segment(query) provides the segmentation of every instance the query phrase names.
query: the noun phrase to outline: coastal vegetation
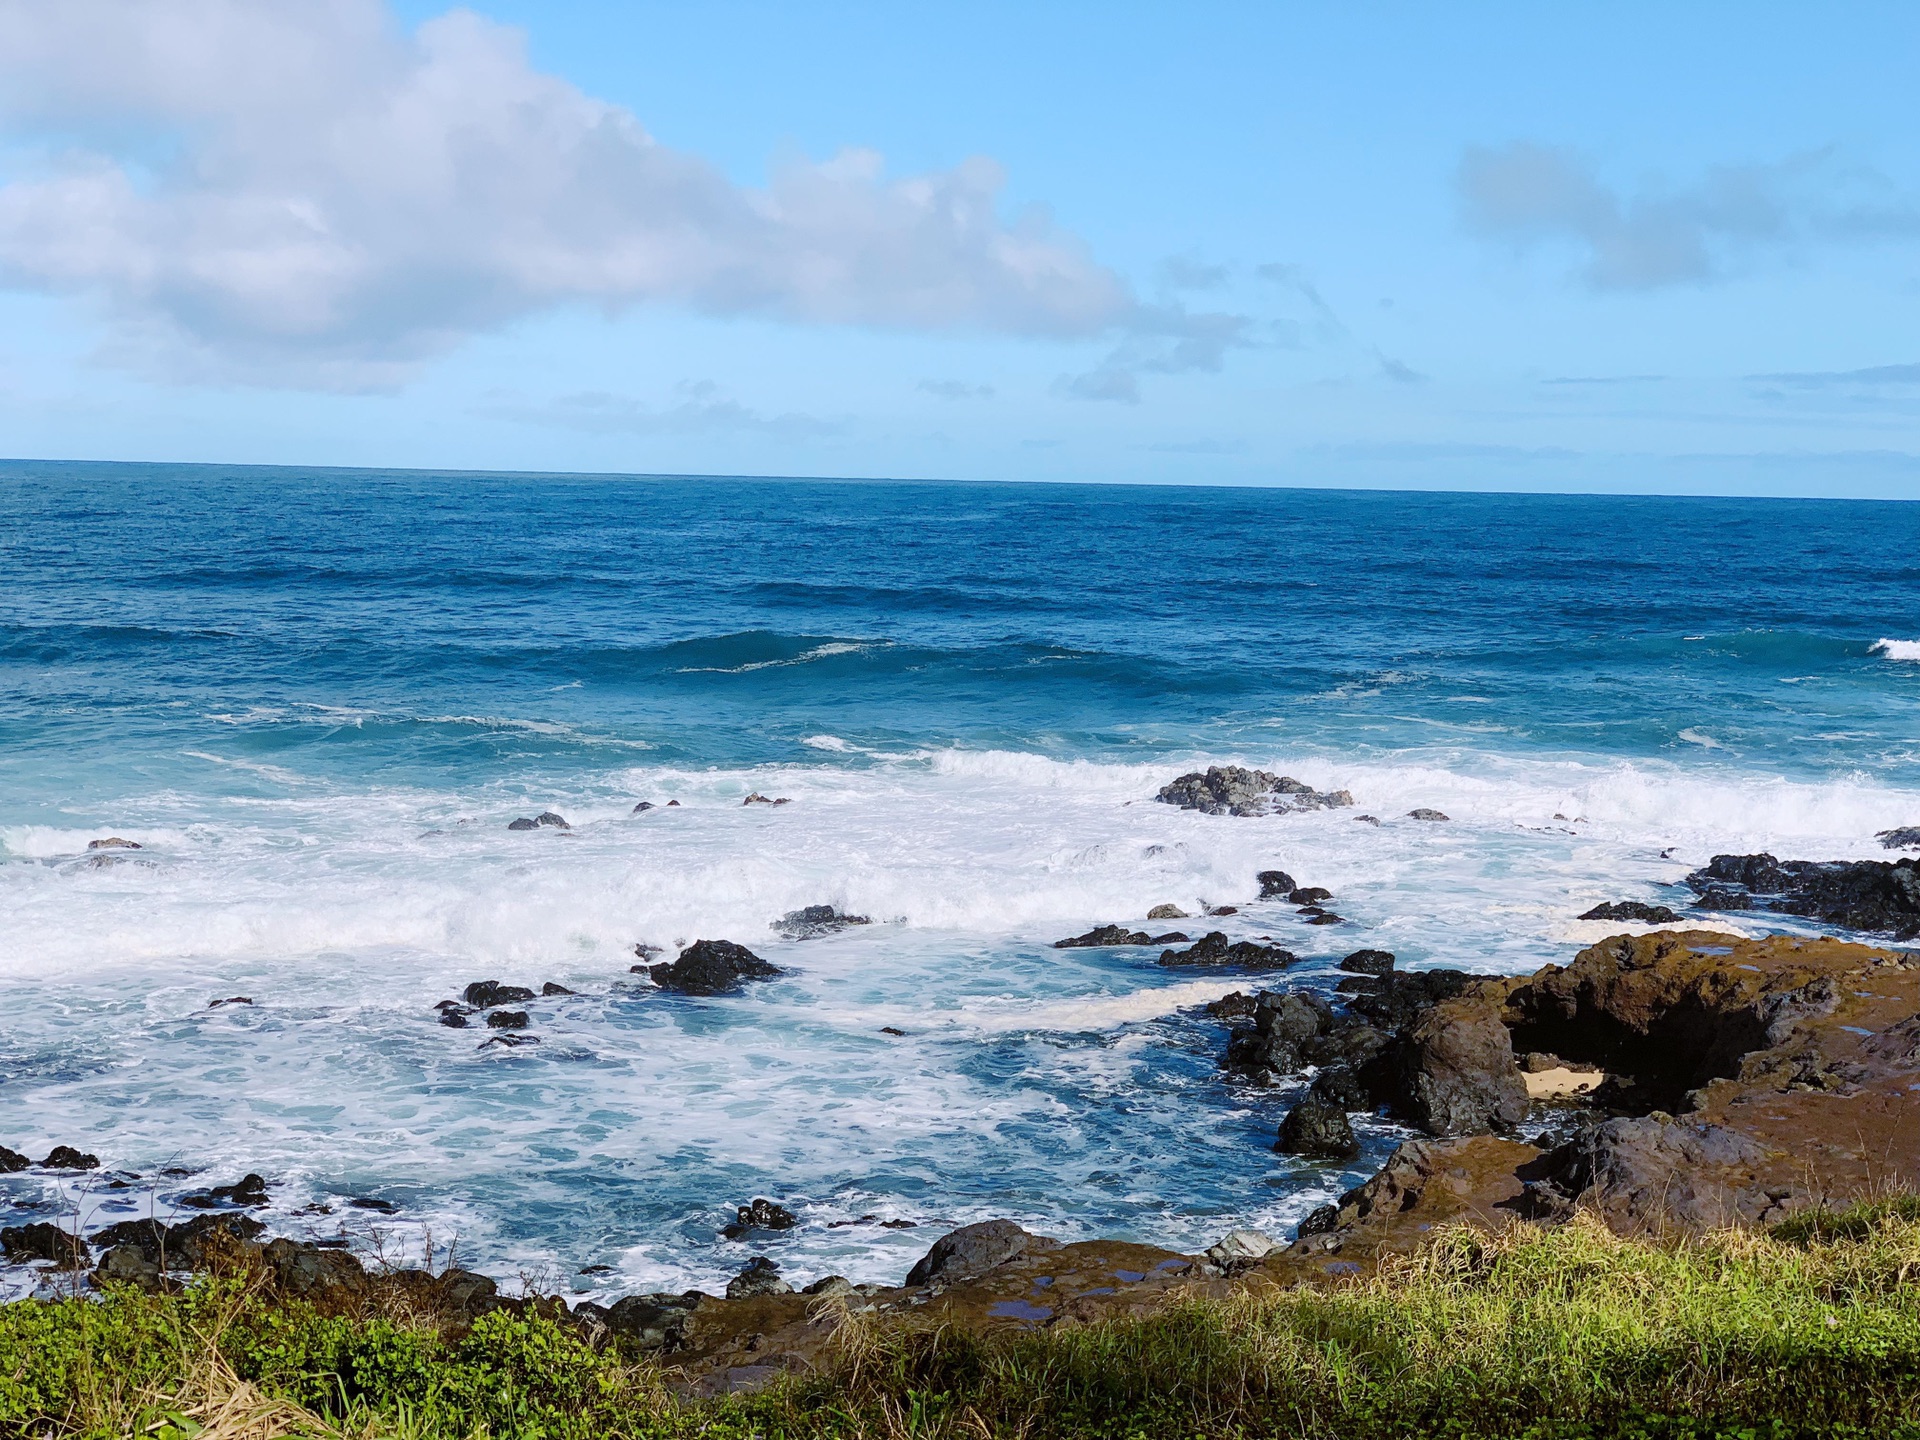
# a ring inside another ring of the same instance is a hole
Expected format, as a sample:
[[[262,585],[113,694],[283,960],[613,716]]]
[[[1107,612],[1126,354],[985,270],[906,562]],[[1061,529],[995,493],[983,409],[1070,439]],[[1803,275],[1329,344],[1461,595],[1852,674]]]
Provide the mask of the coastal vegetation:
[[[689,1399],[670,1363],[588,1343],[556,1306],[512,1302],[467,1324],[396,1301],[340,1313],[276,1297],[242,1268],[154,1294],[131,1288],[0,1306],[0,1432],[8,1436],[236,1440],[286,1435],[411,1440],[463,1437],[733,1437],[1215,1436],[1611,1437],[1920,1436],[1920,1197],[1898,1195],[1761,1228],[1622,1238],[1586,1211],[1557,1226],[1442,1227],[1427,1246],[1361,1277],[1319,1285],[1252,1285],[1225,1299],[1176,1299],[1150,1312],[1072,1328],[985,1330],[942,1323],[937,1302],[915,1317],[844,1315],[823,1364],[745,1394]]]

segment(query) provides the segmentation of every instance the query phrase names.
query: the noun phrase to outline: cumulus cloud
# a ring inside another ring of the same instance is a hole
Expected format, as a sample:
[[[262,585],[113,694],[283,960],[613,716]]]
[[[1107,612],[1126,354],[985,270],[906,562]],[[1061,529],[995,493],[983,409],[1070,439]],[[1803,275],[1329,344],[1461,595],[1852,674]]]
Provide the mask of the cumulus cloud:
[[[389,385],[471,335],[560,304],[616,308],[651,302],[801,322],[912,328],[976,327],[1020,335],[1086,337],[1124,323],[1134,307],[1125,285],[1038,210],[1003,219],[999,168],[980,158],[943,172],[893,179],[869,150],[784,166],[764,188],[738,186],[701,158],[657,143],[633,114],[530,67],[520,33],[458,9],[406,32],[380,0],[0,0],[0,130],[9,160],[0,193],[0,283],[89,297],[120,325],[122,354],[278,382],[356,387]]]
[[[1756,251],[1827,241],[1855,241],[1920,235],[1920,208],[1871,171],[1841,166],[1832,151],[1817,151],[1772,164],[1714,167],[1687,185],[1648,184],[1630,193],[1605,185],[1588,159],[1568,149],[1519,142],[1501,149],[1468,148],[1459,167],[1456,184],[1469,228],[1522,245],[1555,240],[1573,243],[1586,253],[1578,273],[1593,289],[1639,290],[1719,279],[1733,258]]]

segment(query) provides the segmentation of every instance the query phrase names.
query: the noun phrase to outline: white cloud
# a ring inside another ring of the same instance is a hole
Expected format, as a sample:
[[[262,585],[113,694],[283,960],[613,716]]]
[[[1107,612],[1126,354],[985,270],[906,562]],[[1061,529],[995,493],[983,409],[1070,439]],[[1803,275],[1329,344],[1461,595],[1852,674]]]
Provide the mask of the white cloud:
[[[1125,285],[1037,210],[1007,223],[999,213],[1000,170],[983,158],[931,175],[888,179],[877,154],[858,150],[781,169],[764,190],[735,185],[703,159],[657,144],[632,114],[529,67],[519,33],[459,10],[405,33],[380,0],[0,0],[0,134],[10,141],[7,183],[0,185],[0,283],[90,297],[120,326],[120,356],[190,372],[344,388],[391,385],[471,335],[560,304],[619,307],[652,301],[801,322],[913,328],[977,327],[1025,335],[1088,336],[1128,322],[1134,308]]]
[[[1640,290],[1719,279],[1733,257],[1763,249],[1920,235],[1920,209],[1871,170],[1841,167],[1832,151],[1816,151],[1773,164],[1714,167],[1689,185],[1646,184],[1630,195],[1604,185],[1590,161],[1567,149],[1518,142],[1499,150],[1471,148],[1464,154],[1456,181],[1469,227],[1522,244],[1554,239],[1573,241],[1587,253],[1579,274],[1592,288]]]

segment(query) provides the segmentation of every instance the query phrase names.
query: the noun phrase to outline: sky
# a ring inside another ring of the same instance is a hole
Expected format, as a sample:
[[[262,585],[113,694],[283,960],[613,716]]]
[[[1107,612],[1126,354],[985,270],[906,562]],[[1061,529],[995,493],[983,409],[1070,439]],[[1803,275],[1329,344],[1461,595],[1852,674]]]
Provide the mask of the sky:
[[[1691,5],[916,4],[500,0],[464,10],[402,0],[0,0],[0,456],[463,469],[1920,497],[1920,6]]]

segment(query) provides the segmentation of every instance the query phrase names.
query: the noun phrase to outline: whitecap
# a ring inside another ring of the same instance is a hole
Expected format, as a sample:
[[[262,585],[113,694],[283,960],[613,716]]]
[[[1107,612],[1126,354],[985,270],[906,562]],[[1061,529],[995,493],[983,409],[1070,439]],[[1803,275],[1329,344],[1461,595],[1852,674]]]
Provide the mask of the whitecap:
[[[1870,652],[1879,654],[1891,660],[1909,662],[1920,662],[1920,641],[1880,638],[1870,648]]]

